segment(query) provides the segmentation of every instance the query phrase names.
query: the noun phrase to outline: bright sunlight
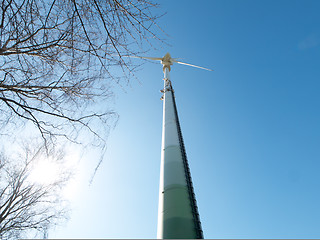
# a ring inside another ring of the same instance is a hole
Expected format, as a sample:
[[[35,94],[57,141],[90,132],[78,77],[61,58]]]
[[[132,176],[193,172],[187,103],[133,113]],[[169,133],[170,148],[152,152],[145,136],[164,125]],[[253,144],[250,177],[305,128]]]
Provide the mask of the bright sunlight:
[[[55,181],[59,174],[59,168],[58,164],[53,162],[48,159],[43,159],[37,163],[32,170],[29,176],[29,180],[40,184],[49,184]]]

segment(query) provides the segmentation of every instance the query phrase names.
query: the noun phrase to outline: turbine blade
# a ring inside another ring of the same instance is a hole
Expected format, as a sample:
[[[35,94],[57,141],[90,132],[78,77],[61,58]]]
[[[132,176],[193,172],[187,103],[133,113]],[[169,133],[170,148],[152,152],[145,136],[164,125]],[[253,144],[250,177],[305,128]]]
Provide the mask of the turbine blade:
[[[148,57],[137,56],[125,55],[126,56],[121,56],[123,57],[138,58],[142,59],[155,60],[160,60],[161,62],[162,58]]]
[[[194,65],[186,63],[180,61],[172,60],[175,62],[180,64],[194,67],[206,70],[210,71],[214,71],[213,70],[206,68]]]

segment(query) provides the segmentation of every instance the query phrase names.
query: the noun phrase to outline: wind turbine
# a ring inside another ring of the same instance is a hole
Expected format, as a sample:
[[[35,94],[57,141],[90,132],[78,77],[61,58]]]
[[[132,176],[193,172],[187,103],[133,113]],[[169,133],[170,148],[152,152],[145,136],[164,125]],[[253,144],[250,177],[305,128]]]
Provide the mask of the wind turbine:
[[[160,178],[159,197],[158,218],[157,239],[203,239],[203,234],[192,182],[184,144],[181,131],[175,99],[169,72],[173,63],[177,63],[202,69],[211,71],[213,70],[202,67],[178,61],[179,60],[172,58],[168,52],[163,58],[131,56],[126,57],[132,57],[151,60],[159,60],[163,66],[164,78],[164,89],[160,91],[164,94],[161,98],[163,101],[163,117],[162,140],[161,157]]]

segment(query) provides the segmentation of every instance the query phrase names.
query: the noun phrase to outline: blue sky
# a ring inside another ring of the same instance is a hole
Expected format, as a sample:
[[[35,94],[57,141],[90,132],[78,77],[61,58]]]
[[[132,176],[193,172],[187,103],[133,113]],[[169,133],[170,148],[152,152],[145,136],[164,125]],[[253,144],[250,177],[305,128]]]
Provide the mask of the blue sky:
[[[211,72],[174,64],[171,74],[183,134],[205,238],[320,238],[320,125],[320,13],[320,1],[262,1],[235,0],[189,1],[176,1],[162,0],[159,11],[168,12],[160,21],[160,25],[170,36],[166,39],[172,46],[160,45],[157,50],[150,51],[149,56],[162,56],[169,51],[173,57],[181,57],[182,61],[215,69]],[[137,60],[144,64],[137,74],[141,84],[134,79],[124,90],[117,88],[114,109],[121,115],[117,127],[111,132],[105,159],[92,185],[88,186],[89,171],[97,161],[86,161],[79,170],[82,174],[75,185],[76,191],[71,202],[73,209],[70,220],[67,224],[50,232],[49,238],[156,238],[162,118],[162,106],[160,90],[163,86],[161,65]],[[94,155],[87,157],[95,159]]]

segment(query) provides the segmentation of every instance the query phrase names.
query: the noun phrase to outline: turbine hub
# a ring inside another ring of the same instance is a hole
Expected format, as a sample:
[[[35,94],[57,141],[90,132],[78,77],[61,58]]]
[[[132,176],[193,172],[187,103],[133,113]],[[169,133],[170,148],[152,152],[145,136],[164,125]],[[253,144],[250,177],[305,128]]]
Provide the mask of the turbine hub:
[[[162,58],[161,63],[163,66],[163,70],[165,73],[165,68],[168,68],[169,71],[171,71],[171,65],[173,65],[172,59],[170,54],[168,53]]]

